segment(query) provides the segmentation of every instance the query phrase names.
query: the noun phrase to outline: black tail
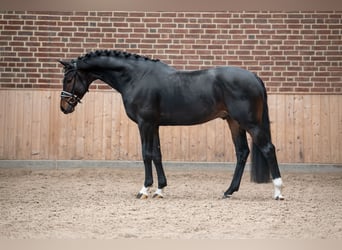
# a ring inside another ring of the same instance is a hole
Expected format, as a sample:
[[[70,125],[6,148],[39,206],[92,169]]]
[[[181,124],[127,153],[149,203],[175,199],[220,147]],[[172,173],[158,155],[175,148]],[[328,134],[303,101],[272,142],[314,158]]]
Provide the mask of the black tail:
[[[257,145],[253,143],[252,148],[252,154],[251,175],[251,179],[253,182],[260,183],[266,183],[270,181],[270,169],[265,157],[264,156]],[[263,130],[269,138],[271,141],[270,123],[268,111],[267,96],[266,89],[263,82],[260,78],[256,76],[259,81],[262,85],[264,90],[264,99],[263,108],[262,121],[262,125],[261,125]]]

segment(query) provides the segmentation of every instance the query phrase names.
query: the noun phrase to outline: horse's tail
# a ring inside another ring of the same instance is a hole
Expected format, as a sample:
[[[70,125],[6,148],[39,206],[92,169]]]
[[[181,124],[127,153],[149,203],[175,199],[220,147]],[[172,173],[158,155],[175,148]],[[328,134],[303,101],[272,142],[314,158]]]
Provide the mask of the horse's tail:
[[[257,145],[253,143],[252,148],[252,152],[251,175],[251,179],[253,182],[260,183],[266,183],[270,181],[270,169],[266,159]],[[262,116],[262,121],[261,128],[269,139],[271,141],[270,123],[268,110],[267,97],[266,89],[264,84],[262,80],[257,76],[256,77],[262,86],[264,91],[263,111]]]

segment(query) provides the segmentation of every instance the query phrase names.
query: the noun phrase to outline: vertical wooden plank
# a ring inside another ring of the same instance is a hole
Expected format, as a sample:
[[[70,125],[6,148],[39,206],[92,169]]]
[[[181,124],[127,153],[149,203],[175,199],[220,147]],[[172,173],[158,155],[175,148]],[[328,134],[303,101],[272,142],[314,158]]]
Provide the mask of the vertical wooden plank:
[[[72,159],[79,160],[83,160],[85,156],[85,138],[86,134],[85,129],[85,112],[87,112],[85,103],[87,102],[87,96],[86,94],[82,101],[82,105],[78,105],[77,110],[74,112],[75,114],[73,122],[73,132],[72,136],[74,140],[73,143],[69,141],[69,145],[73,147],[73,152]]]
[[[41,121],[42,103],[42,99],[43,93],[40,91],[32,91],[32,106],[31,108],[33,112],[32,113],[32,118],[31,139],[31,158],[36,160],[40,159],[40,154],[41,144],[40,146],[41,138],[40,140],[41,134],[41,127],[42,119]]]
[[[180,143],[181,142],[176,139],[180,139],[178,134],[180,130],[180,126],[164,126],[160,127],[160,134],[162,154],[163,160],[176,161],[179,156],[179,149]]]
[[[111,158],[111,153],[112,127],[111,120],[112,122],[112,96],[113,94],[108,92],[104,92],[104,105],[103,110],[104,114],[103,129],[103,146],[102,146],[104,153],[104,160],[110,160]]]
[[[190,126],[189,129],[189,134],[190,150],[189,159],[187,160],[194,162],[192,161],[196,161],[198,146],[198,128],[197,130],[194,126]]]
[[[102,147],[103,145],[102,140],[103,142],[103,120],[104,112],[103,108],[104,102],[103,103],[104,97],[104,93],[102,92],[95,92],[94,94],[95,98],[94,103],[94,131],[93,144],[94,159],[98,159],[99,160],[104,159],[104,151]]]
[[[277,109],[276,108],[276,95],[268,95],[268,104],[270,123],[271,131],[271,135],[272,141],[276,148],[277,148],[277,137],[275,136],[278,126],[277,126],[278,124],[276,118]]]
[[[120,158],[120,132],[121,114],[120,112],[122,103],[121,98],[119,94],[115,92],[113,95],[112,104],[112,115],[111,122],[112,128],[111,132],[112,136],[111,143],[111,159],[115,160],[119,160]]]
[[[56,115],[56,120],[58,120],[59,124],[57,128],[58,133],[58,137],[56,138],[58,143],[57,155],[57,159],[60,160],[69,160],[68,143],[68,130],[70,127],[70,116],[73,114],[69,114],[67,115],[63,114],[63,115],[58,112],[56,108],[59,97],[55,97],[56,103],[53,108]]]
[[[24,131],[24,93],[21,91],[17,91],[15,92],[16,96],[16,107],[15,111],[16,117],[15,117],[17,125],[15,129],[16,129],[14,134],[13,132],[12,135],[15,139],[15,151],[13,151],[15,155],[15,159],[23,159],[24,151],[23,135]]]
[[[49,149],[51,146],[51,141],[49,141],[50,137],[50,122],[49,113],[51,109],[51,90],[47,91],[42,91],[41,94],[41,102],[40,123],[40,138],[39,159],[43,160],[54,159],[49,157]]]
[[[123,105],[120,105],[120,143],[119,147],[120,151],[120,160],[129,160],[128,154],[129,150],[129,122]]]
[[[228,122],[224,120],[217,119],[217,126],[219,126],[218,137],[221,136],[223,140],[219,140],[219,143],[222,144],[220,150],[219,154],[217,154],[217,158],[216,161],[219,162],[226,162],[235,163],[236,161],[236,155],[235,146],[234,146],[230,128],[229,127]]]
[[[338,135],[337,135],[339,147],[335,149],[337,152],[338,158],[337,163],[340,164],[342,163],[342,99],[340,95],[338,97],[337,95],[338,103],[338,122],[338,126],[337,131]]]
[[[286,113],[285,96],[283,95],[277,95],[275,100],[277,112],[276,115],[277,124],[279,124],[276,133],[273,137],[276,137],[277,143],[276,151],[277,153],[277,157],[279,162],[283,163],[287,162],[286,159],[286,142],[285,144],[286,137],[286,133],[285,129],[286,125]]]
[[[216,129],[215,131],[216,125],[216,120],[209,122],[207,128],[206,126],[207,142],[207,147],[206,152],[207,150],[206,156],[207,154],[206,160],[209,162],[214,162],[216,161],[215,156],[215,145]]]
[[[32,136],[32,111],[33,113],[32,106],[32,91],[24,91],[24,110],[23,123],[24,121],[23,128],[23,155],[23,159],[31,159]]]
[[[186,161],[189,160],[190,156],[190,139],[189,126],[182,126],[181,128],[180,126],[181,132],[181,149],[182,153],[181,158],[182,161]]]
[[[219,161],[227,161],[227,158],[229,162],[236,163],[236,161],[237,161],[235,148],[229,127],[227,122],[222,120],[219,120],[223,125],[225,141],[225,153],[226,155]],[[249,145],[251,144],[249,143],[248,143]]]
[[[303,98],[303,138],[304,136],[303,143],[303,155],[304,161],[305,163],[312,162],[313,160],[313,132],[312,111],[312,106],[311,104],[314,97],[311,95],[304,95]]]
[[[268,95],[268,100],[269,114],[271,131],[271,135],[272,143],[274,144],[278,161],[282,161],[282,160],[279,155],[282,153],[279,145],[283,142],[279,141],[281,137],[277,135],[280,133],[283,133],[282,128],[283,130],[283,126],[278,119],[279,118],[278,113],[277,99],[279,98],[279,95]],[[281,110],[278,112],[282,112]]]
[[[172,146],[174,149],[173,151],[175,155],[173,159],[170,155],[169,159],[172,160],[172,159],[175,161],[181,161],[182,159],[182,155],[183,153],[181,147],[182,140],[181,135],[181,131],[182,127],[173,127],[173,131]]]
[[[330,162],[333,163],[341,163],[339,155],[341,154],[339,150],[339,146],[340,142],[342,139],[342,134],[341,127],[342,121],[340,115],[339,117],[340,112],[339,109],[341,108],[342,104],[341,100],[341,96],[336,95],[332,95],[330,96],[329,97],[329,104],[330,108],[329,112],[330,122],[329,120],[330,128],[330,132],[329,136],[330,146],[331,157]]]
[[[84,101],[85,107],[85,134],[84,143],[85,141],[84,148],[84,159],[89,160],[95,159],[94,156],[93,148],[94,144],[94,122],[95,116],[94,118],[95,106],[95,96],[94,92],[89,92],[86,97],[87,99],[88,100]]]
[[[285,96],[286,104],[286,124],[285,128],[286,134],[286,142],[285,140],[286,146],[286,162],[291,162],[294,158],[295,157],[294,150],[294,143],[295,145],[294,136],[294,109],[294,95],[287,95]]]
[[[170,156],[172,153],[170,152],[172,148],[172,144],[171,146],[172,140],[172,136],[170,130],[171,130],[170,127],[166,126],[161,126],[159,129],[160,141],[161,147],[162,157],[164,161],[170,160]]]
[[[68,124],[68,116],[70,115],[66,115],[60,111],[59,102],[60,102],[60,98],[59,94],[55,92],[54,95],[54,99],[55,105],[53,105],[53,109],[55,113],[55,122],[58,122],[56,137],[55,139],[58,147],[56,152],[57,154],[56,160],[61,160],[68,159],[65,152],[66,150],[67,141],[67,137],[66,132]]]
[[[268,95],[267,101],[268,103],[268,111],[270,119],[271,133],[272,142],[274,146],[275,146],[277,159],[279,160],[278,153],[279,150],[278,145],[278,141],[277,132],[279,129],[280,124],[279,123],[277,120],[277,95]]]
[[[197,150],[196,159],[193,160],[203,162],[207,161],[207,131],[206,127],[209,126],[210,122],[196,126],[194,126],[194,130],[196,127],[197,131]]]
[[[17,111],[18,101],[17,91],[8,91],[8,96],[7,101],[8,99],[7,112],[8,116],[7,117],[7,124],[5,146],[6,144],[5,151],[7,153],[8,159],[17,159],[16,156],[16,142],[17,128],[18,118],[17,120],[18,115]]]
[[[320,116],[321,110],[320,112],[321,106],[321,102],[320,96],[313,96],[311,105],[312,107],[312,114],[311,112],[312,118],[312,141],[313,149],[312,147],[313,155],[313,163],[317,163],[321,162],[321,154],[320,149],[321,151],[320,142]]]
[[[61,126],[62,122],[60,118],[60,116],[58,112],[60,112],[60,99],[59,92],[55,91],[51,91],[50,93],[50,97],[49,116],[49,158],[55,160],[57,160],[59,155],[60,145],[59,138],[61,134]]]
[[[223,160],[221,159],[225,159],[225,161],[229,161],[229,162],[233,161],[229,157],[228,151],[230,146],[232,145],[227,142],[228,138],[227,133],[231,134],[230,133],[229,129],[227,127],[227,123],[224,121],[216,119],[215,122],[216,135],[215,138],[215,148],[214,153],[215,161],[218,162]]]
[[[295,95],[294,98],[294,111],[293,109],[294,115],[294,158],[293,160],[297,163],[302,163],[304,162],[304,158],[303,137],[304,137],[303,132],[304,134],[303,127],[304,122],[303,119],[304,115],[303,114],[303,96],[301,95]]]
[[[79,113],[81,113],[83,108],[83,106],[78,104],[74,112],[65,116],[66,121],[67,120],[66,141],[67,141],[66,148],[66,159],[75,160],[77,159],[76,153],[77,151],[77,132],[82,125],[81,124],[82,122],[78,120]]]
[[[320,152],[321,158],[320,160],[324,162],[331,162],[331,160],[330,156],[331,150],[329,141],[330,131],[330,124],[329,126],[330,118],[330,107],[329,98],[331,98],[327,95],[322,95],[320,96],[321,100],[320,127]]]
[[[6,159],[5,154],[5,145],[6,127],[6,119],[7,101],[7,91],[3,90],[1,90],[0,93],[0,159]]]

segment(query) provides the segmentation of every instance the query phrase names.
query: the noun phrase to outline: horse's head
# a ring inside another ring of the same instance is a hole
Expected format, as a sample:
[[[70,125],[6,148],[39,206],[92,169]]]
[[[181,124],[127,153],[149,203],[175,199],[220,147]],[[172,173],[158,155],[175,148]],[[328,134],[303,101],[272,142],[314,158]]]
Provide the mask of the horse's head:
[[[89,86],[91,82],[89,81],[86,73],[81,70],[77,70],[77,66],[75,61],[68,62],[64,61],[59,61],[64,67],[63,91],[61,93],[61,100],[60,105],[61,111],[65,114],[72,113],[78,103],[81,103],[81,100],[87,91]]]

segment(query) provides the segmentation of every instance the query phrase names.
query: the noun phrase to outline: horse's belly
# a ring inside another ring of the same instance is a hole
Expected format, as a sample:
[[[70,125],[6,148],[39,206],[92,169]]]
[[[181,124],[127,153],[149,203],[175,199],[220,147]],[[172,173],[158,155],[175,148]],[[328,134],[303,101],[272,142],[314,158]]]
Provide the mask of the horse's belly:
[[[176,112],[177,111],[166,113],[161,112],[159,121],[159,125],[192,125],[201,124],[207,122],[216,118],[221,118],[225,119],[228,115],[227,111],[223,110],[204,110],[196,112],[193,110],[188,110],[184,109],[184,110]]]

